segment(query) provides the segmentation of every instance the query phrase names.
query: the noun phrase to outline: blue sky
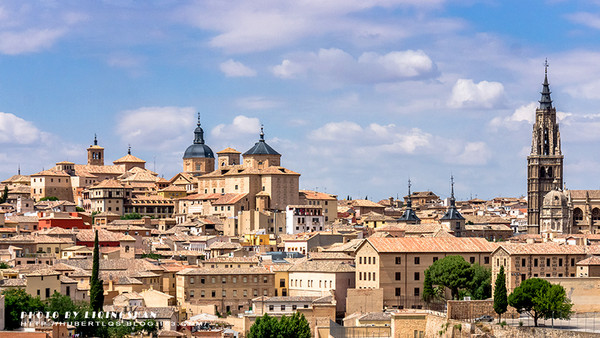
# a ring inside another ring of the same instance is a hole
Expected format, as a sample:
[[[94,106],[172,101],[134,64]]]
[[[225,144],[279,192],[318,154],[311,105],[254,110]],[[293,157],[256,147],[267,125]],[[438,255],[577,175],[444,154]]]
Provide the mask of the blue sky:
[[[525,165],[530,145],[531,126],[543,78],[543,59],[548,58],[552,96],[560,118],[567,188],[576,189],[600,189],[598,152],[600,120],[600,1],[447,1],[443,0],[217,1],[55,1],[0,1],[0,178],[15,174],[19,163],[24,174],[32,174],[63,160],[85,163],[85,150],[96,133],[109,161],[124,156],[130,143],[133,154],[148,161],[147,165],[168,179],[182,169],[181,155],[193,139],[196,112],[201,112],[207,144],[216,152],[230,146],[244,152],[257,140],[260,125],[264,123],[267,142],[283,155],[282,165],[301,173],[300,188],[322,190],[344,197],[379,199],[404,194],[409,176],[415,190],[432,190],[445,197],[449,191],[449,176],[455,174],[457,198],[518,196],[526,193]]]

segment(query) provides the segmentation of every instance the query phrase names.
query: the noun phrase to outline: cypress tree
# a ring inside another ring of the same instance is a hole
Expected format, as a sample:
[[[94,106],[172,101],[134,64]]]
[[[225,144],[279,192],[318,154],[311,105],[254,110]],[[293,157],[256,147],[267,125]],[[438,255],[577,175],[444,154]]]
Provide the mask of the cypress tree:
[[[98,230],[95,230],[95,236],[93,258],[92,275],[90,281],[90,306],[93,311],[102,311],[104,301],[104,297],[103,282],[99,278],[99,253],[98,234]]]
[[[1,198],[0,199],[0,203],[6,203],[8,196],[8,185],[5,185],[4,188],[3,194]]]
[[[504,268],[504,266],[501,266],[500,270],[497,276],[495,285],[494,294],[494,302],[493,304],[494,310],[499,316],[499,323],[501,319],[501,315],[507,311],[508,302]]]

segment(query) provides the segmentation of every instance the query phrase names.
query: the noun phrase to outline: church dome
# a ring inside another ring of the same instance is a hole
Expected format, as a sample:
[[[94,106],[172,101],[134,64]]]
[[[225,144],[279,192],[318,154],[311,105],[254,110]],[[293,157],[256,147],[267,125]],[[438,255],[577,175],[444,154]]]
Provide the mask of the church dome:
[[[567,206],[568,202],[568,200],[565,194],[561,191],[554,189],[553,189],[545,195],[543,202],[543,206],[558,207],[563,207]]]
[[[263,129],[261,126],[261,129],[260,138],[258,142],[256,142],[254,146],[243,154],[244,156],[251,155],[281,155],[265,142]]]
[[[188,147],[185,152],[183,157],[184,159],[193,158],[214,158],[214,154],[211,148],[204,144],[203,131],[200,124],[200,117],[198,117],[198,122],[197,127],[194,132],[195,135],[193,144]]]

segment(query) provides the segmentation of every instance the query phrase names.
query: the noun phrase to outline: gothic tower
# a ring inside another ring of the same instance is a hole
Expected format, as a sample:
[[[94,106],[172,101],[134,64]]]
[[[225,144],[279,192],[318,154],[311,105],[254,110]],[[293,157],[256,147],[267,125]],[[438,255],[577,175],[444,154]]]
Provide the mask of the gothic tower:
[[[554,188],[559,189],[563,186],[563,156],[561,150],[561,145],[559,127],[556,118],[556,110],[552,105],[547,75],[548,62],[545,62],[545,77],[541,94],[540,106],[536,110],[536,117],[533,127],[531,152],[527,159],[528,161],[527,175],[528,179],[527,183],[528,197],[528,233],[535,234],[540,233],[540,214],[542,209],[544,196]]]

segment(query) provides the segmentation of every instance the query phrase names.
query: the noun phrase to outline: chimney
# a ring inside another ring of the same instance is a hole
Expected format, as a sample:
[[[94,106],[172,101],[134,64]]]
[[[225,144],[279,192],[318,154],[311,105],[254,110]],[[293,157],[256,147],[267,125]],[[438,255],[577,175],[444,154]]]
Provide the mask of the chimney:
[[[144,224],[145,227],[150,228],[151,226],[151,218],[149,216],[146,216],[142,217]]]

